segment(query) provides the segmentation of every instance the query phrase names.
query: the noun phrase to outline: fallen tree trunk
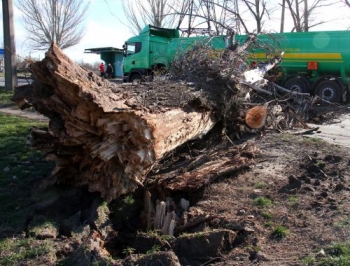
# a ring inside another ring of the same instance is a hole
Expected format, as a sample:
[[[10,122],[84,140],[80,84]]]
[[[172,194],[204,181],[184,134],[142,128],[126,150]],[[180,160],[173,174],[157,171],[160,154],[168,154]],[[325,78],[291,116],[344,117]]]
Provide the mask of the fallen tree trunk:
[[[45,59],[32,65],[33,84],[24,88],[19,87],[16,91],[14,99],[22,109],[33,105],[41,113],[50,118],[49,127],[47,131],[32,129],[32,145],[41,149],[57,162],[53,172],[59,182],[67,182],[77,185],[87,185],[91,192],[96,191],[100,192],[103,198],[109,201],[142,185],[147,174],[155,163],[167,153],[190,139],[197,138],[207,133],[215,124],[216,120],[210,107],[204,106],[199,99],[200,92],[190,90],[186,85],[176,83],[176,87],[168,89],[169,83],[163,86],[139,85],[134,85],[113,84],[72,62],[54,43],[47,53]]]
[[[224,140],[229,140],[232,147],[232,136],[238,137],[241,132],[259,130],[269,126],[276,128],[290,128],[297,123],[306,126],[300,117],[312,102],[309,96],[296,93],[288,93],[263,78],[267,70],[273,67],[280,62],[280,57],[266,63],[257,69],[247,69],[242,56],[245,44],[236,51],[229,51],[226,55],[214,52],[212,48],[204,46],[194,47],[192,52],[187,52],[172,63],[170,78],[184,80],[175,82],[168,80],[139,84],[114,84],[81,67],[70,60],[54,43],[42,61],[32,64],[33,85],[16,89],[14,100],[22,109],[33,106],[36,110],[50,118],[48,131],[33,128],[31,144],[48,154],[48,158],[55,160],[57,164],[52,174],[60,182],[68,182],[74,185],[87,186],[91,192],[99,191],[105,200],[110,201],[143,185],[161,190],[174,191],[194,191],[223,176],[231,174],[249,165],[254,157],[253,146],[247,158],[244,154],[248,152],[239,149],[224,150],[215,158],[206,152],[214,149]],[[186,172],[178,171],[174,157],[180,155],[183,143],[189,147],[189,141],[206,135],[215,125],[219,125],[203,151],[207,156],[196,158],[191,151],[183,152],[188,158],[182,165],[189,164]],[[169,169],[159,174],[159,170],[167,165]],[[237,61],[243,68],[237,67]],[[172,162],[172,166],[163,162]]]

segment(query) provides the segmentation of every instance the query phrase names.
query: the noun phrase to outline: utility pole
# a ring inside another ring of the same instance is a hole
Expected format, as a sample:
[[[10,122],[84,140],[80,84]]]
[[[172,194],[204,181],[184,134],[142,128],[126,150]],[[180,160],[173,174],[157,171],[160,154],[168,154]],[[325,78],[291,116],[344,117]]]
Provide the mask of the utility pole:
[[[13,14],[13,0],[2,0],[3,18],[3,22],[4,44],[4,52],[5,74],[5,90],[14,90],[15,86],[17,86],[16,63],[16,54],[14,37]]]

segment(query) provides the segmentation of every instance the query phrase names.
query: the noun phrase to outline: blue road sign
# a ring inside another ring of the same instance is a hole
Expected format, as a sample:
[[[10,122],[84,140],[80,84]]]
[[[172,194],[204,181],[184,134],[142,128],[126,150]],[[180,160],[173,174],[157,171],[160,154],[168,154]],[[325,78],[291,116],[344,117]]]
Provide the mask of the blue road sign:
[[[0,49],[0,55],[4,55],[4,49]]]

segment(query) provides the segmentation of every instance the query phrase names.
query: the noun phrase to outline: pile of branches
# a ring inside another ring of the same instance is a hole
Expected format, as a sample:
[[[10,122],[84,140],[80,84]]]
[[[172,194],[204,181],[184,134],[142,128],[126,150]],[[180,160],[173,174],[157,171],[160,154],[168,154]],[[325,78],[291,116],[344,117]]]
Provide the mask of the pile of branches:
[[[315,99],[307,93],[300,93],[287,90],[276,83],[268,79],[269,73],[278,67],[282,60],[283,54],[277,44],[274,48],[270,43],[259,43],[256,35],[250,35],[242,45],[234,41],[224,50],[214,49],[210,44],[210,38],[194,43],[189,51],[178,51],[177,55],[170,68],[170,79],[181,80],[212,96],[208,98],[216,99],[212,103],[222,118],[226,127],[226,133],[237,133],[233,131],[249,130],[269,127],[280,131],[293,128],[308,128],[304,121],[308,119],[308,112]],[[254,49],[264,49],[266,56],[266,60],[262,62],[254,61],[255,65],[249,64],[248,56],[251,56]],[[255,107],[253,113],[262,119],[251,118],[259,123],[249,123],[249,110]],[[241,126],[232,126],[236,124]]]

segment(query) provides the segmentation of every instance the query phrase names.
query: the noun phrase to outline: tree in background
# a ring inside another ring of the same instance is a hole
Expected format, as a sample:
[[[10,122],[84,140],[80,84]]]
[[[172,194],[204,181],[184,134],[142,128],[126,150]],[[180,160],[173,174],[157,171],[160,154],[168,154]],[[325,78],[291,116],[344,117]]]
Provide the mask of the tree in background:
[[[349,7],[350,7],[350,1],[347,0],[343,0],[344,3]]]
[[[222,34],[228,30],[235,30],[236,33],[245,33],[254,32],[259,33],[263,30],[263,26],[266,21],[271,19],[271,14],[277,10],[276,2],[265,0],[256,0],[252,1],[248,0],[190,0],[192,8],[188,9],[189,13],[186,15],[191,18],[193,18],[188,20],[193,24],[189,24],[188,28],[193,30],[199,25],[206,25],[208,29],[215,35],[219,35]]]
[[[172,7],[172,14],[177,24],[177,28],[181,30],[185,35],[189,36],[194,34],[197,35],[219,35],[223,34],[228,30],[237,30],[241,22],[244,28],[245,27],[244,22],[239,16],[238,9],[238,0],[182,0]]]
[[[248,10],[251,17],[252,17],[256,24],[256,33],[261,33],[263,29],[264,24],[267,19],[271,19],[271,14],[277,9],[272,5],[268,6],[268,1],[264,0],[253,0],[255,1],[242,0],[242,1]]]
[[[181,3],[181,14],[176,11],[180,9],[173,9],[173,12],[180,18],[178,26],[187,36],[194,34],[200,34],[219,35],[226,31],[227,27],[227,20],[231,20],[228,16],[228,0],[186,0]]]
[[[172,28],[176,28],[180,29],[188,36],[192,34],[210,33],[214,35],[222,34],[222,33],[227,27],[226,20],[229,20],[233,17],[228,17],[230,8],[228,5],[233,0],[185,0],[181,1],[173,0],[123,0],[123,6],[125,15],[130,26],[131,31],[136,35],[145,25],[150,24],[157,27]]]
[[[171,28],[175,22],[174,15],[171,11],[171,7],[176,5],[177,1],[175,0],[123,0],[122,2],[124,13],[129,24],[130,29],[135,35],[148,24],[158,27]]]
[[[28,33],[29,46],[35,50],[47,50],[51,43],[55,42],[62,50],[73,46],[79,43],[83,36],[85,31],[83,24],[89,3],[78,0],[16,0],[16,6],[23,14],[24,23],[22,24]]]
[[[149,24],[160,27],[171,27],[180,29],[184,35],[189,36],[195,34],[199,35],[203,34],[214,35],[218,35],[225,34],[227,30],[233,30],[237,33],[259,33],[272,30],[263,27],[267,21],[275,21],[280,24],[279,32],[292,31],[308,31],[312,28],[330,21],[326,16],[322,16],[325,12],[326,8],[332,5],[339,5],[340,1],[344,4],[349,4],[349,0],[257,0],[185,0],[181,1],[167,0],[123,0],[126,15],[134,33],[137,34],[145,25]],[[285,20],[288,18],[292,23],[292,28],[286,29]],[[279,18],[275,14],[281,14]]]
[[[270,0],[256,0],[252,1],[248,0],[187,0],[182,2],[187,4],[188,8],[184,11],[188,13],[181,13],[181,15],[185,15],[182,21],[186,21],[188,23],[187,30],[188,35],[195,33],[197,28],[204,25],[210,35],[218,35],[225,34],[229,30],[233,30],[237,33],[249,33],[253,32],[257,33],[261,33],[265,22],[271,19],[271,15],[279,8],[276,5],[275,1]]]
[[[313,27],[326,23],[327,21],[322,19],[322,17],[328,17],[326,16],[321,16],[321,20],[319,15],[323,13],[317,11],[323,8],[339,3],[339,0],[316,0],[312,1],[304,0],[282,0],[286,1],[287,7],[293,20],[294,27],[293,27],[292,31],[301,32],[307,32]],[[318,19],[315,18],[318,17]]]

